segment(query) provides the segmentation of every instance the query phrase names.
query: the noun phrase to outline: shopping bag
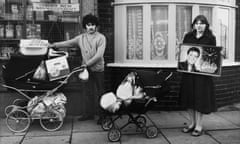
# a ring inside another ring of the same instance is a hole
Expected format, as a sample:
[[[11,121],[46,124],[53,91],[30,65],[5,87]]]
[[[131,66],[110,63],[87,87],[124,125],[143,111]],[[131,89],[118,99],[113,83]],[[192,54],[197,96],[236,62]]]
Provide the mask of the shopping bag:
[[[47,74],[50,81],[52,81],[66,77],[69,73],[70,71],[68,63],[66,56],[61,56],[59,57],[50,59],[45,61],[45,65],[47,70]]]
[[[45,65],[43,60],[37,68],[33,75],[33,79],[38,80],[47,80],[47,74]]]

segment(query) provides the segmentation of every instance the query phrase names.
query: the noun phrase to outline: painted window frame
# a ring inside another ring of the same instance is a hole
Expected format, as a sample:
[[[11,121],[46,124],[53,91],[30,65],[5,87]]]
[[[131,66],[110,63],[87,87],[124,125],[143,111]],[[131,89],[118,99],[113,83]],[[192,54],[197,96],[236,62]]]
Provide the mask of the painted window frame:
[[[218,16],[217,10],[221,8],[228,9],[229,11],[229,30],[228,34],[229,36],[228,41],[229,39],[228,46],[229,54],[228,58],[222,62],[235,62],[235,21],[236,23],[235,16],[236,12],[235,5],[222,2],[223,3],[208,2],[208,0],[201,2],[196,4],[194,0],[179,0],[167,1],[161,0],[163,1],[149,0],[148,2],[141,0],[115,0],[114,5],[114,21],[115,25],[114,32],[115,33],[114,40],[114,49],[115,53],[114,58],[114,63],[128,63],[144,65],[147,64],[157,65],[161,64],[162,65],[167,63],[171,65],[175,65],[177,61],[175,57],[176,52],[175,43],[171,43],[171,41],[176,41],[176,7],[179,5],[192,6],[192,21],[200,12],[200,6],[212,8],[212,14],[216,16],[212,16],[212,25],[216,25],[211,29],[218,38],[219,33],[218,28],[218,24],[217,20]],[[168,38],[168,60],[160,60],[158,61],[154,60],[150,60],[150,56],[148,56],[150,51],[151,45],[151,36],[150,32],[151,22],[151,6],[168,6],[168,33],[170,38]],[[143,60],[130,60],[126,59],[127,45],[127,22],[126,18],[127,14],[127,6],[141,6],[143,11]],[[217,46],[221,42],[217,39]]]

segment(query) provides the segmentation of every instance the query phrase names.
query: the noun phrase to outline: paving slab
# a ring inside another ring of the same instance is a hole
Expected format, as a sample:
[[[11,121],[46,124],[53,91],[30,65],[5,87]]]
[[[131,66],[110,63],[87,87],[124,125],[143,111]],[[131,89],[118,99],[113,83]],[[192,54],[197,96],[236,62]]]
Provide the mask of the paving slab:
[[[70,136],[56,136],[52,137],[51,135],[51,137],[45,136],[39,136],[37,137],[25,137],[22,143],[20,144],[70,144]]]
[[[222,112],[218,112],[215,114],[231,122],[239,127],[240,127],[240,111],[226,111]]]
[[[167,140],[160,134],[159,133],[158,137],[149,139],[149,138],[146,137],[145,134],[131,134],[129,135],[123,135],[121,138],[121,144],[168,144]]]
[[[204,134],[202,136],[198,137],[194,137],[189,134],[190,133],[185,134],[187,133],[183,133],[182,134],[181,129],[162,129],[161,131],[163,134],[171,144],[220,144],[208,135]]]
[[[74,118],[73,121],[73,132],[90,132],[103,131],[101,127],[101,126],[96,124],[96,120],[90,120],[82,121],[78,121],[77,118]]]
[[[21,136],[26,134],[26,132],[16,133],[13,132],[8,129],[6,122],[4,118],[0,118],[0,136]]]
[[[240,144],[240,129],[235,129],[237,130],[231,130],[215,131],[208,131],[209,134],[222,144]]]
[[[235,129],[239,127],[235,125],[231,122],[222,117],[219,116],[215,113],[211,113],[213,114],[205,115],[203,117],[203,123],[204,129],[209,130],[214,130],[229,129]]]
[[[8,137],[10,136],[6,137],[0,137],[0,144],[19,144],[22,139],[23,139],[23,136],[14,136]]]
[[[78,133],[73,133],[72,138],[71,144],[120,144],[120,142],[114,142],[116,143],[109,142],[107,136],[107,132],[76,132]]]
[[[206,114],[208,115],[203,115],[203,121],[202,119],[203,126],[205,130],[224,129],[233,129],[238,128],[238,126],[234,124],[230,121],[229,121],[223,117],[222,118],[219,114],[224,112],[214,112],[216,113]],[[189,123],[189,116],[187,112],[184,111],[180,113],[182,114],[182,115],[187,118],[187,121],[184,122],[186,122],[185,125],[189,125],[190,121]],[[223,114],[223,115],[228,113],[232,111],[225,111],[227,112]]]
[[[187,121],[187,119],[182,115],[180,111],[160,111],[159,113],[151,114],[150,117],[156,124],[159,128],[170,128],[183,127],[184,125]]]
[[[34,121],[31,125],[28,131],[26,136],[52,136],[69,135],[71,134],[72,126],[72,118],[71,118],[68,117],[64,119],[64,122],[62,126],[59,130],[51,132],[45,130],[41,127],[40,122],[39,120],[34,120]]]

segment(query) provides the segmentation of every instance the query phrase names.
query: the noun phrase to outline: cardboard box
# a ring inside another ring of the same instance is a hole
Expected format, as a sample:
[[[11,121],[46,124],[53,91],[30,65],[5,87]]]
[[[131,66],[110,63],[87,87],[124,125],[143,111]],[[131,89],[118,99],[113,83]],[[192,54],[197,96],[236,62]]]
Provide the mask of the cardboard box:
[[[46,67],[49,80],[52,81],[66,77],[70,72],[69,66],[68,63],[66,56],[63,56],[59,57],[47,60],[45,62]]]
[[[5,27],[2,23],[0,26],[0,38],[4,38],[5,31]]]
[[[73,4],[79,3],[79,0],[70,0],[70,3]]]
[[[22,36],[22,25],[17,25],[15,26],[16,38],[21,38]]]
[[[68,1],[70,0],[60,0],[60,3],[65,3],[65,4],[70,2]]]
[[[12,24],[8,24],[7,26],[6,24],[6,29],[5,30],[6,34],[6,38],[13,38],[14,36],[14,26]]]

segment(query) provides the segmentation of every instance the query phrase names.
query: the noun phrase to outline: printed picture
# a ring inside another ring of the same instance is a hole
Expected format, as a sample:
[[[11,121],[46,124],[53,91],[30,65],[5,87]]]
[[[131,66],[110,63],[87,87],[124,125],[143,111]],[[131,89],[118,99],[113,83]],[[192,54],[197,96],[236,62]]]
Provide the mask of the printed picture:
[[[213,76],[221,76],[222,57],[221,54],[222,47],[216,46],[202,45],[182,44],[180,46],[180,50],[179,54],[178,59],[177,71],[182,72],[197,74]]]

